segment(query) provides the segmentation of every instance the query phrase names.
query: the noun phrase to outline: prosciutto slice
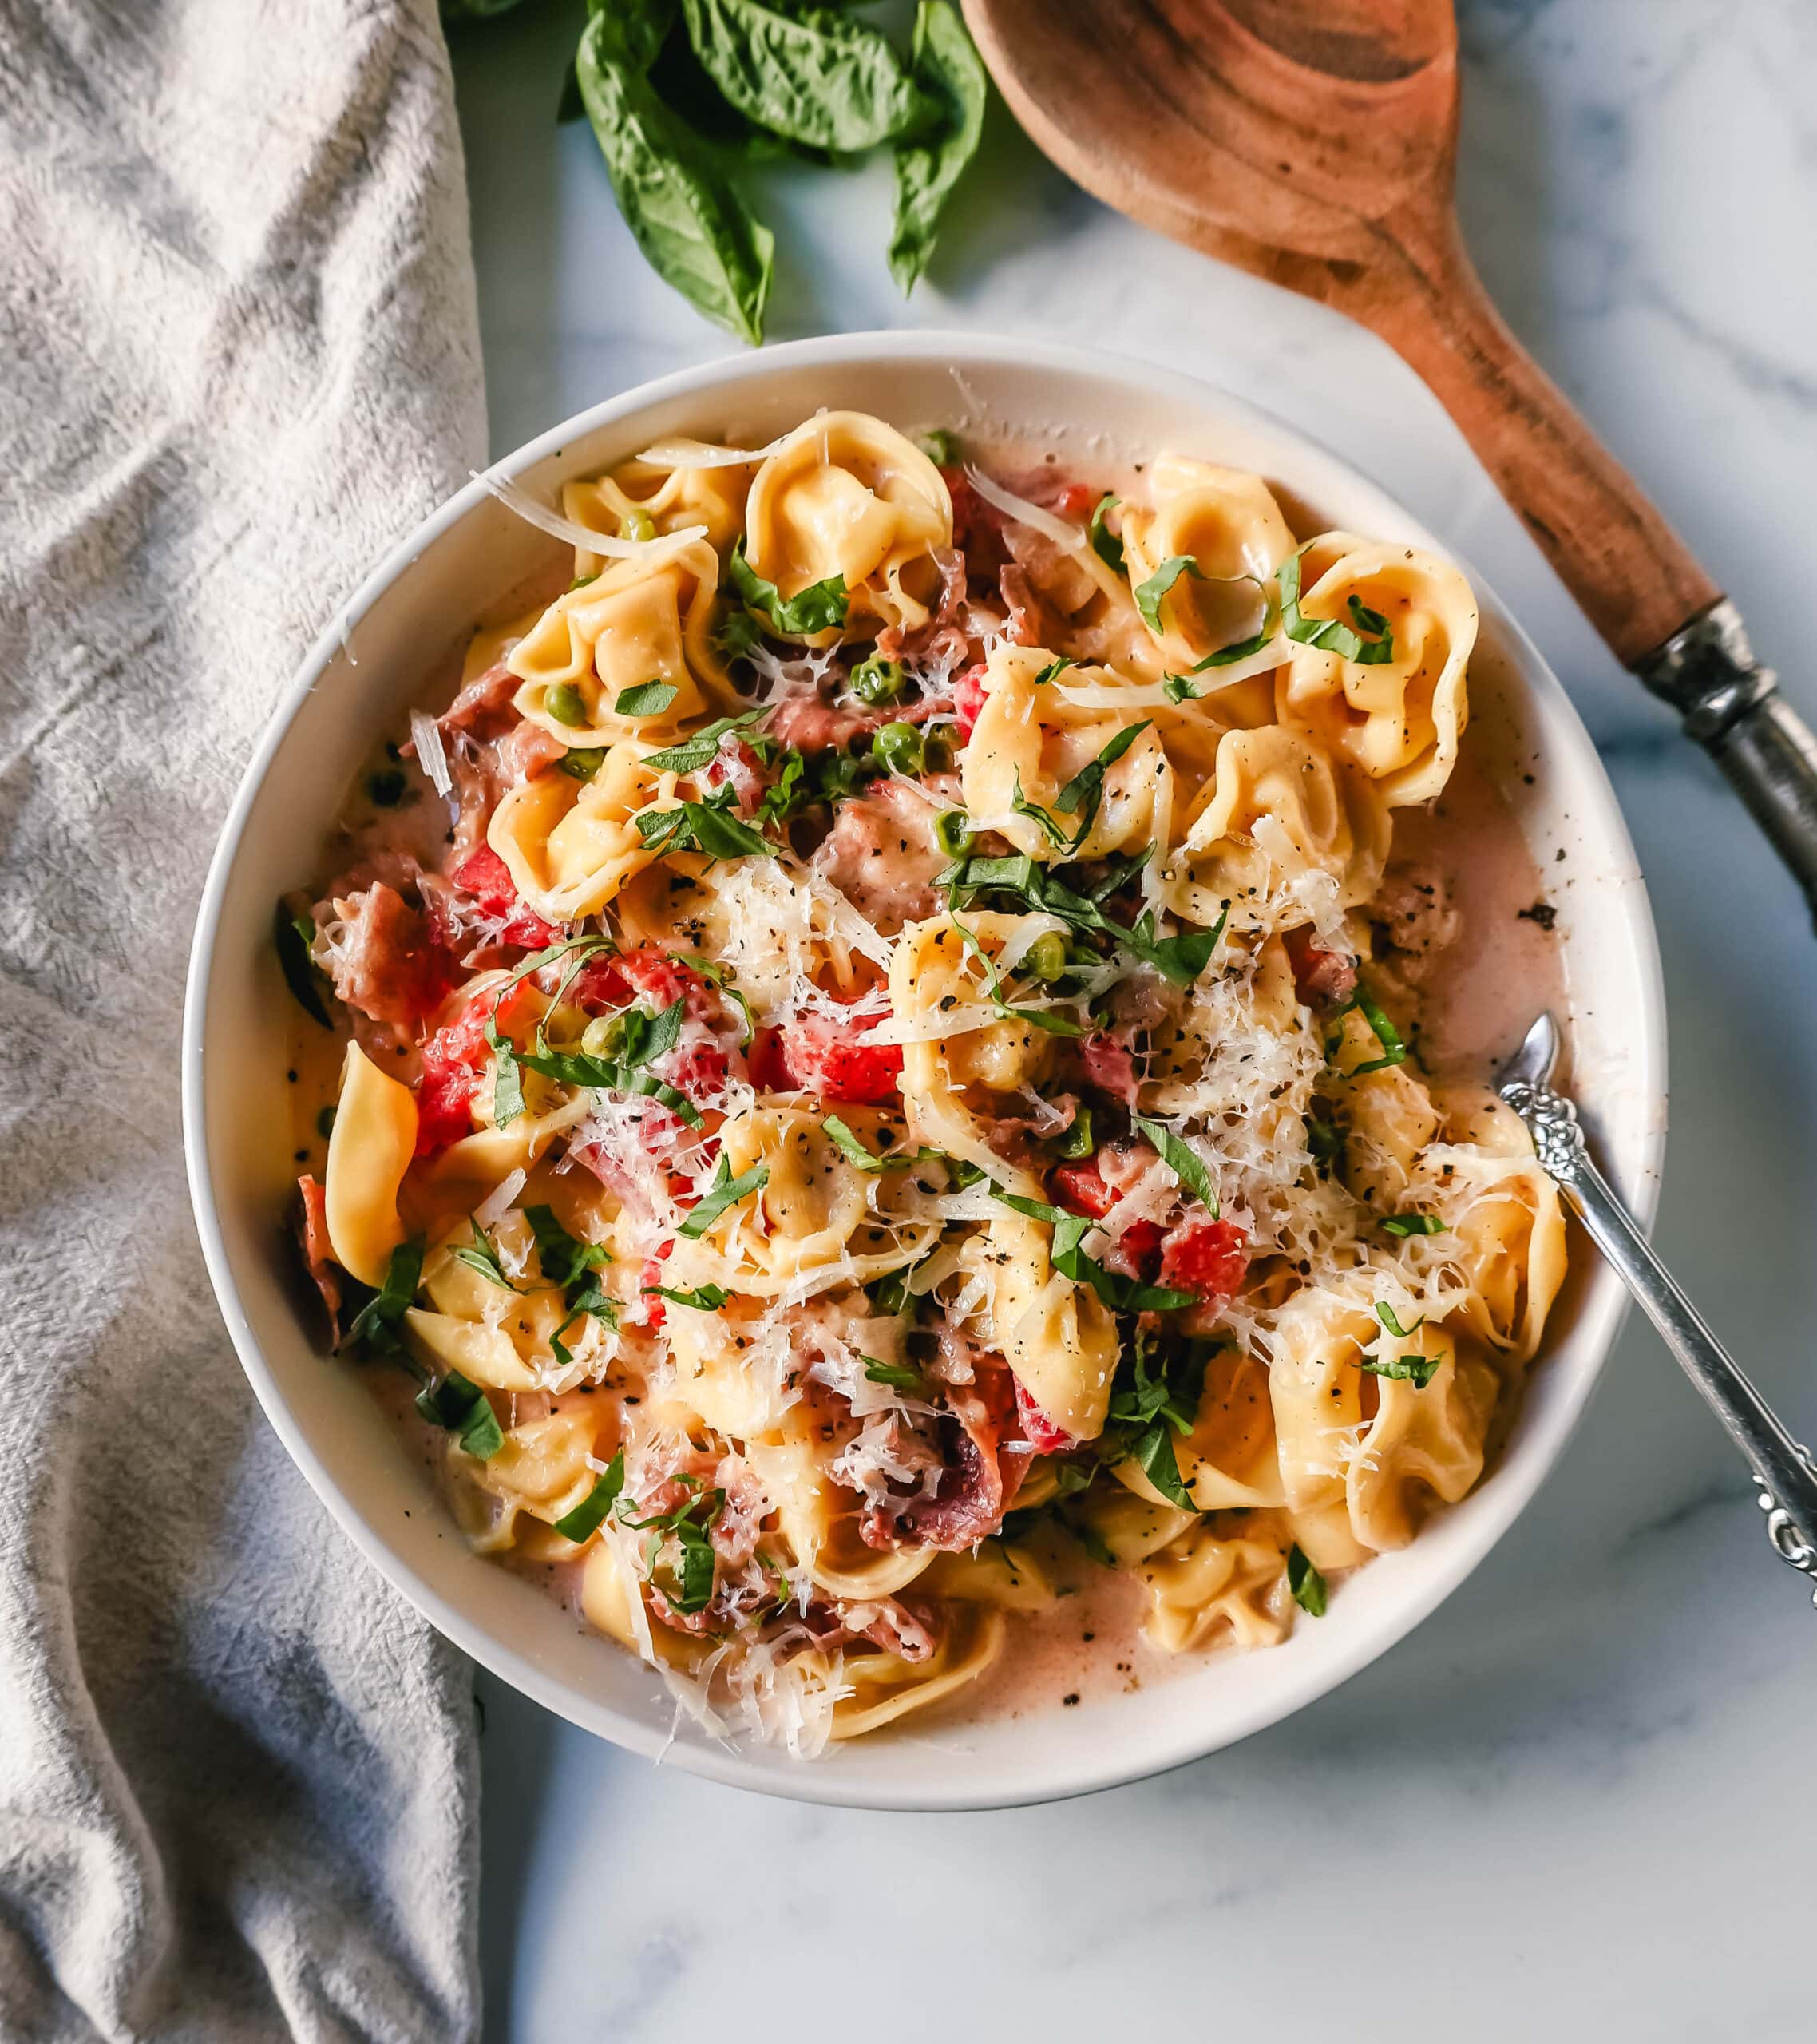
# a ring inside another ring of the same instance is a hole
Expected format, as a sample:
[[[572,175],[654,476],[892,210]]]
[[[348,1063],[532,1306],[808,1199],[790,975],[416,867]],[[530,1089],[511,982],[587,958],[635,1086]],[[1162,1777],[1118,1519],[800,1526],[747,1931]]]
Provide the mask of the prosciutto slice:
[[[940,1425],[948,1460],[934,1495],[909,1500],[897,1519],[898,1535],[945,1551],[968,1550],[996,1530],[1027,1470],[1027,1454],[1004,1453],[1007,1440],[1015,1438],[1013,1380],[1005,1368],[980,1366],[972,1385],[949,1385],[946,1394],[949,1411]]]

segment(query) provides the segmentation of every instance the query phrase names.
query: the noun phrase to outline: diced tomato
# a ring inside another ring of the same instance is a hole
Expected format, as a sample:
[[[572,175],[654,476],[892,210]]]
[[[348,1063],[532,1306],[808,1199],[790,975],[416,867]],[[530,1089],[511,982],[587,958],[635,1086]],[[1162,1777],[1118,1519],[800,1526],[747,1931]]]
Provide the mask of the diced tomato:
[[[455,885],[472,896],[488,916],[503,919],[502,942],[527,949],[539,949],[558,941],[557,930],[522,905],[504,859],[487,845],[476,850],[451,876]]]
[[[659,1296],[645,1296],[651,1288],[660,1284],[663,1276],[663,1264],[674,1250],[673,1240],[663,1242],[643,1264],[639,1276],[639,1290],[644,1311],[644,1324],[652,1331],[661,1329],[666,1319],[667,1302]]]
[[[433,1154],[471,1132],[470,1104],[478,1088],[479,1075],[490,1052],[485,1034],[487,1023],[497,1015],[501,1031],[508,1028],[507,1017],[521,991],[521,983],[494,996],[482,992],[457,1018],[426,1040],[421,1048],[422,1077],[416,1094],[418,1120],[415,1152],[418,1157]]]
[[[762,764],[755,751],[743,739],[730,735],[721,739],[719,753],[706,767],[703,777],[709,786],[717,788],[729,780],[733,785],[738,808],[746,814],[754,811],[768,783]]]
[[[794,1091],[796,1083],[788,1068],[782,1044],[781,1031],[767,1024],[757,1029],[747,1055],[750,1083],[758,1091],[775,1092]]]
[[[1357,977],[1356,961],[1349,955],[1318,945],[1309,927],[1302,927],[1286,933],[1285,945],[1301,1002],[1313,1007],[1336,1006],[1348,1000],[1356,990]]]
[[[1059,485],[1053,493],[1051,508],[1061,516],[1083,520],[1088,518],[1099,496],[1089,485],[1076,481],[1068,481]]]
[[[1080,1040],[1077,1048],[1086,1083],[1132,1108],[1138,1103],[1138,1084],[1133,1055],[1127,1045],[1111,1036],[1100,1032]]]
[[[647,996],[659,1012],[684,998],[691,1018],[711,1023],[719,1019],[718,1000],[708,981],[694,969],[656,947],[650,946],[591,960],[577,973],[570,994],[590,1014],[606,1013],[628,1007],[639,995]]]
[[[1098,1170],[1095,1160],[1083,1163],[1060,1164],[1051,1173],[1050,1183],[1057,1202],[1071,1210],[1097,1219],[1106,1214],[1120,1195],[1110,1188]]]
[[[1162,1245],[1160,1281],[1166,1288],[1194,1293],[1205,1306],[1217,1306],[1235,1295],[1243,1281],[1248,1261],[1246,1231],[1230,1222],[1188,1221],[1174,1230]]]
[[[1016,1408],[1024,1435],[1039,1455],[1067,1452],[1079,1445],[1079,1440],[1054,1424],[1035,1403],[1019,1379],[1014,1383]]]
[[[983,683],[986,669],[982,662],[964,670],[957,677],[954,684],[954,710],[960,725],[961,743],[968,743],[983,709],[986,697]]]
[[[901,1046],[869,1043],[857,1027],[825,1016],[808,1015],[792,1018],[782,1028],[779,1057],[794,1087],[816,1091],[824,1101],[874,1105],[886,1103],[899,1094],[904,1056]]]

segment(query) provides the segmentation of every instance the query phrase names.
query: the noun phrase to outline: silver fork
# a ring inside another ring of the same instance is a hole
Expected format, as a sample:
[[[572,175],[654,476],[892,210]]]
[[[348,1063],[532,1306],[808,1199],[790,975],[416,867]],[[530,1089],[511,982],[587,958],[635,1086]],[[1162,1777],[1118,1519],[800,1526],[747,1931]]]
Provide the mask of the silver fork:
[[[1522,1119],[1533,1139],[1538,1158],[1750,1464],[1771,1543],[1780,1558],[1808,1576],[1817,1577],[1817,1463],[1792,1437],[1755,1386],[1719,1341],[1654,1253],[1590,1155],[1572,1102],[1549,1087],[1561,1046],[1558,1027],[1550,1013],[1542,1013],[1494,1083],[1499,1095]]]

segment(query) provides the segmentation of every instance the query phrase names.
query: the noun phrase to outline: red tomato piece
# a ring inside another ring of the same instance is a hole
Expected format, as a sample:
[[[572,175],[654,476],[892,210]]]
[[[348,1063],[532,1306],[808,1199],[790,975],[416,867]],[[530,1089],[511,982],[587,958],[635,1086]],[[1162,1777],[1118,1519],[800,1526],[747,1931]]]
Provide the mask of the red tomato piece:
[[[1059,1165],[1052,1171],[1050,1182],[1056,1202],[1072,1211],[1098,1219],[1106,1214],[1120,1195],[1110,1187],[1098,1170],[1095,1161]]]
[[[1195,1293],[1203,1306],[1217,1306],[1234,1296],[1242,1284],[1248,1262],[1246,1231],[1230,1222],[1190,1221],[1176,1228],[1165,1240],[1162,1250],[1160,1281],[1165,1288]]]
[[[783,1027],[779,1055],[794,1087],[815,1091],[825,1101],[873,1105],[885,1104],[899,1094],[904,1056],[901,1046],[870,1044],[857,1028],[828,1016],[810,1015],[793,1018]]]
[[[485,915],[505,920],[501,937],[502,942],[527,949],[539,949],[558,941],[558,931],[521,903],[517,890],[503,859],[487,845],[476,850],[451,876],[454,885],[473,896]]]
[[[643,1266],[639,1278],[639,1291],[644,1311],[644,1324],[652,1331],[660,1330],[666,1320],[667,1302],[659,1296],[644,1296],[649,1289],[660,1283],[663,1274],[663,1262],[671,1253],[675,1244],[671,1241],[662,1243]]]
[[[757,1028],[747,1056],[750,1083],[758,1091],[777,1092],[794,1091],[796,1083],[788,1068],[779,1029],[766,1025]]]
[[[981,662],[965,670],[958,675],[954,684],[954,709],[960,727],[961,743],[968,743],[987,699],[983,683],[986,669]]]
[[[1019,1378],[1014,1382],[1016,1408],[1024,1435],[1036,1453],[1045,1454],[1067,1452],[1079,1445],[1079,1440],[1050,1420],[1032,1398]]]
[[[498,1016],[501,1033],[509,1028],[506,1017],[520,992],[521,983],[494,996],[484,993],[469,1004],[461,1014],[426,1040],[421,1048],[422,1077],[416,1092],[418,1119],[415,1155],[430,1155],[471,1132],[470,1103],[479,1086],[479,1075],[490,1052],[485,1033],[488,1022]]]
[[[1087,520],[1099,498],[1099,494],[1085,484],[1075,481],[1068,481],[1059,485],[1053,493],[1051,508],[1062,517]]]

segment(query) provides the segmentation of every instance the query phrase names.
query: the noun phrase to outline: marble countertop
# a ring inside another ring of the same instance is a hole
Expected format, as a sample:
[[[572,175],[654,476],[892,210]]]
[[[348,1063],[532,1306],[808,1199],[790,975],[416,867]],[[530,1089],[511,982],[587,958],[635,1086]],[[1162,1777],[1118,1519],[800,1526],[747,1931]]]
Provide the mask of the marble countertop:
[[[1292,2039],[1809,2038],[1815,2026],[1805,1961],[1817,1780],[1809,1737],[1817,1622],[1799,1579],[1772,1559],[1734,1452],[1645,1326],[1630,1322],[1589,1416],[1531,1510],[1460,1593],[1388,1657],[1290,1721],[1171,1777],[1067,1804],[971,1817],[849,1813],[770,1801],[653,1768],[551,1717],[485,1676],[484,1915],[489,2037],[540,2044],[675,2034],[730,2017],[751,2044],[823,2025],[834,1996],[880,2041],[922,2036],[930,1975],[939,2021],[964,2037],[1010,2027],[1063,2038],[1132,2015],[1158,2035],[1256,2025]],[[1000,109],[962,220],[908,305],[886,275],[887,175],[769,176],[764,203],[781,231],[771,337],[917,323],[1063,335],[1193,371],[1280,412],[1367,468],[1493,582],[1562,675],[1597,738],[1639,846],[1661,930],[1672,1024],[1672,1129],[1657,1241],[1695,1297],[1793,1422],[1817,1431],[1817,949],[1801,900],[1707,763],[1606,654],[1412,373],[1359,329],[1116,218],[1048,168]],[[1817,451],[1817,13],[1802,0],[1462,0],[1467,72],[1459,203],[1470,245],[1509,319],[1736,597],[1793,699],[1813,714],[1808,479]],[[471,181],[493,447],[501,453],[584,405],[730,346],[647,271],[620,223],[589,133],[551,121],[580,10],[546,6],[459,31],[454,54]]]

